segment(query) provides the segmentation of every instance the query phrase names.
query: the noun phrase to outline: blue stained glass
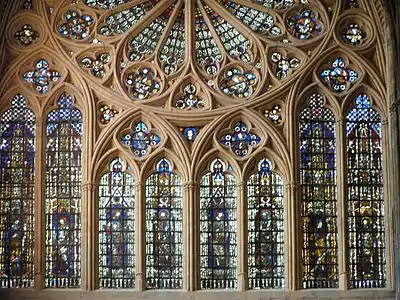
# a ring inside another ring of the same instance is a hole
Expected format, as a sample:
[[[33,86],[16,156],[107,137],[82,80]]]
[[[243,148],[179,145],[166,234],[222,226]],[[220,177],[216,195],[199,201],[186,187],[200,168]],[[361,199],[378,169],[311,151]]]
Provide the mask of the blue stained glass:
[[[204,289],[221,289],[229,288],[234,289],[237,285],[237,246],[236,197],[236,181],[233,175],[229,174],[226,170],[225,162],[218,158],[211,163],[209,172],[201,178],[200,189],[200,261],[201,287]]]
[[[331,111],[323,106],[323,97],[317,93],[313,93],[308,100],[308,105],[301,112],[299,117],[300,137],[300,178],[302,198],[303,247],[302,251],[303,263],[303,273],[302,280],[303,288],[338,288],[337,233],[337,214],[336,163],[335,120]]]
[[[51,82],[56,82],[60,80],[61,76],[59,72],[55,70],[50,70],[48,62],[44,58],[37,61],[34,70],[29,71],[23,74],[24,81],[32,83],[34,89],[41,94],[45,94],[51,86]]]
[[[0,120],[0,287],[15,288],[24,288],[33,287],[34,270],[33,261],[34,237],[34,188],[35,180],[34,175],[35,153],[35,117],[32,111],[26,108],[26,99],[18,93],[13,99],[11,108],[3,113]]]
[[[180,178],[172,172],[172,165],[165,157],[157,163],[156,168],[157,173],[150,175],[146,181],[146,272],[147,288],[152,289],[181,289],[183,282],[183,245],[182,234],[183,230],[182,193],[182,186]]]
[[[271,171],[271,163],[267,158],[263,158],[258,164],[258,172],[250,177],[247,183],[248,201],[248,272],[249,288],[254,289],[281,288],[284,286],[284,218],[283,193],[283,182],[281,177]]]
[[[126,134],[122,136],[122,142],[126,145],[130,147],[134,153],[136,155],[140,157],[145,156],[149,152],[151,147],[155,147],[161,141],[158,135],[150,133],[146,124],[140,121],[136,124],[133,132]]]
[[[245,123],[241,122],[237,122],[235,126],[232,133],[224,135],[221,139],[221,144],[227,147],[232,148],[235,154],[241,157],[246,156],[249,152],[251,147],[257,146],[261,141],[260,137],[255,134],[251,134],[248,130]]]
[[[82,173],[81,169],[82,143],[82,114],[78,109],[74,108],[72,96],[67,93],[62,93],[57,102],[58,107],[49,113],[47,117],[46,162],[45,224],[46,231],[45,248],[45,287],[78,288],[81,283],[81,191]]]
[[[350,272],[350,288],[381,288],[386,287],[385,236],[383,166],[381,120],[378,112],[373,109],[370,100],[366,94],[359,94],[351,104],[346,119],[346,129],[348,184],[347,200],[348,210],[348,233]]]
[[[185,128],[180,128],[180,130],[187,141],[192,142],[196,139],[199,133],[199,129],[195,127],[187,127]]]
[[[357,72],[353,70],[348,68],[346,70],[344,60],[341,58],[336,58],[333,62],[331,67],[321,72],[320,76],[331,88],[335,92],[341,92],[345,91],[349,84],[357,80],[358,76]]]
[[[134,223],[135,217],[134,208],[135,204],[134,193],[134,178],[123,170],[123,163],[121,159],[117,158],[109,165],[109,172],[102,177],[99,187],[99,281],[100,288],[134,288],[135,284],[135,232]]]

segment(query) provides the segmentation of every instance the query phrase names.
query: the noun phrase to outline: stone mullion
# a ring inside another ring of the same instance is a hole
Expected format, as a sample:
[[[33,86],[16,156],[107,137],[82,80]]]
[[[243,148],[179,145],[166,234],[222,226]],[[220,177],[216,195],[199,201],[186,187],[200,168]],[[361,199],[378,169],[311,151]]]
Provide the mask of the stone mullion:
[[[196,229],[194,203],[195,202],[194,198],[195,192],[197,185],[192,182],[187,182],[189,183],[184,184],[183,206],[184,210],[183,215],[184,215],[183,226],[184,255],[183,264],[184,265],[183,288],[186,291],[192,291],[196,289],[197,272],[195,266],[196,258],[199,253],[196,247],[196,234],[199,232]]]
[[[301,235],[302,221],[300,212],[301,210],[301,199],[298,185],[292,182],[285,185],[285,209],[284,213],[285,219],[289,221],[285,223],[285,264],[285,279],[287,290],[296,290],[301,287],[302,275],[302,233]]]
[[[135,235],[136,249],[135,258],[136,262],[135,267],[135,286],[137,290],[142,291],[146,289],[146,278],[145,274],[146,270],[146,256],[145,251],[146,243],[145,228],[146,224],[145,209],[145,187],[143,187],[140,181],[135,183]]]
[[[43,131],[43,120],[40,118],[36,118],[36,135],[35,168],[34,177],[35,175],[34,198],[35,202],[34,209],[34,215],[35,219],[34,226],[34,283],[36,289],[40,290],[44,288],[45,269],[45,215],[45,164],[46,166],[45,157],[45,141]]]
[[[238,291],[245,291],[247,287],[247,233],[246,226],[245,213],[244,213],[246,206],[245,207],[246,191],[243,182],[238,182],[236,188],[237,186],[237,230],[238,234],[237,239],[237,259],[238,263],[237,268],[238,276],[237,274],[238,282]]]
[[[387,166],[387,172],[392,174],[389,179],[389,187],[391,191],[390,197],[394,200],[392,201],[393,209],[391,215],[386,215],[386,220],[391,219],[393,223],[393,229],[394,255],[392,259],[395,262],[400,260],[400,220],[398,217],[400,214],[400,198],[397,196],[400,195],[400,180],[399,176],[400,148],[399,142],[400,140],[400,117],[399,119],[400,111],[400,101],[393,103],[390,109],[390,140],[391,142],[389,146],[389,157],[391,164]],[[400,265],[397,264],[394,271],[393,278],[397,278],[397,282],[395,286],[397,292],[396,299],[400,299]]]
[[[82,198],[82,220],[83,218],[82,227],[82,259],[81,263],[82,273],[82,288],[86,290],[92,290],[98,288],[98,258],[98,235],[98,228],[97,223],[98,217],[93,218],[92,216],[96,215],[95,212],[97,212],[96,197],[97,186],[90,182],[85,182],[82,187],[83,191]]]
[[[339,288],[342,290],[348,290],[348,252],[347,222],[347,207],[346,203],[347,195],[347,185],[346,180],[347,176],[346,159],[346,143],[344,127],[345,125],[343,119],[338,119],[336,126],[336,176],[337,210],[337,218],[336,222],[337,226],[337,236],[338,250],[337,255],[339,279]]]
[[[384,204],[384,220],[398,220],[398,215],[395,215],[394,219],[390,218],[390,212],[395,210],[396,207],[392,200],[398,197],[393,198],[390,194],[390,179],[389,172],[391,171],[388,162],[390,157],[388,152],[389,148],[389,141],[388,120],[383,118],[382,123],[382,141],[381,139],[382,146],[382,167],[384,172],[383,177],[383,193],[385,201]],[[394,246],[395,236],[394,229],[395,223],[386,221],[384,226],[385,236],[385,242],[386,270],[386,288],[392,288],[395,277],[393,273],[394,271],[392,266],[396,265],[392,255]],[[394,164],[394,161],[390,160],[391,164],[398,167],[398,164]],[[396,174],[396,170],[393,170],[392,174]]]

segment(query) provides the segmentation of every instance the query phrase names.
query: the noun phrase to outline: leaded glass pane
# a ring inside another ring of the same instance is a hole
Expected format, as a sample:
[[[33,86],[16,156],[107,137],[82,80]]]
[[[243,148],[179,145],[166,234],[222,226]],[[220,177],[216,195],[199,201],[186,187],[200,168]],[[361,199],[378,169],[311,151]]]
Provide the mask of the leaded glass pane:
[[[349,242],[350,288],[377,288],[386,287],[385,235],[384,228],[384,198],[382,152],[382,128],[380,116],[371,106],[371,102],[366,94],[360,94],[351,105],[346,118],[346,132],[348,183],[348,236]]]
[[[100,288],[134,288],[135,284],[135,230],[134,225],[135,217],[134,178],[129,174],[124,171],[123,163],[121,159],[117,158],[109,165],[109,172],[101,178],[99,188],[99,284]]]
[[[46,150],[45,229],[45,287],[77,288],[81,283],[81,190],[82,174],[81,170],[82,142],[82,115],[80,111],[73,107],[73,99],[68,93],[62,93],[57,102],[58,107],[48,114],[46,125],[47,133]]]
[[[164,158],[157,163],[157,173],[151,175],[146,181],[146,277],[148,289],[181,289],[183,282],[183,258],[182,221],[183,217],[182,212],[182,184],[180,178],[172,172],[170,162]]]
[[[323,98],[320,94],[316,93],[309,98],[308,106],[303,109],[300,114],[300,177],[302,200],[302,220],[303,244],[302,248],[303,268],[303,288],[338,288],[337,235],[337,201],[336,180],[335,119],[333,113],[323,106]]]
[[[283,195],[283,180],[279,175],[271,171],[271,164],[268,159],[264,158],[258,163],[258,172],[250,177],[247,184],[248,206],[248,276],[250,289],[281,288],[284,286],[284,218]]]
[[[219,159],[215,159],[211,164],[210,171],[201,178],[200,187],[200,263],[201,289],[233,289],[237,287],[237,224],[236,211],[237,207],[236,200],[237,195],[236,186],[236,180],[234,176],[226,171],[225,163]]]
[[[35,136],[35,117],[32,111],[26,108],[26,102],[24,97],[19,94],[13,98],[11,108],[4,112],[0,120],[0,287],[17,288],[25,288],[33,286],[34,269],[33,265],[34,233],[34,190]]]

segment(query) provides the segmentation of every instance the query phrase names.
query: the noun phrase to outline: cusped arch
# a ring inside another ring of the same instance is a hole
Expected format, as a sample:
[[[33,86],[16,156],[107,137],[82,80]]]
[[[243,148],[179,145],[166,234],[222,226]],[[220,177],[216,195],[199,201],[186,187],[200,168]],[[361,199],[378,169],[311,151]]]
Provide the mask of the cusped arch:
[[[250,156],[248,160],[243,167],[243,177],[245,182],[247,182],[248,178],[257,172],[257,165],[262,159],[267,158],[271,163],[271,171],[281,176],[285,184],[289,183],[291,179],[291,173],[290,166],[285,162],[283,157],[277,152],[272,149],[265,147],[263,147],[259,152]]]
[[[348,112],[350,106],[355,100],[358,96],[362,94],[366,94],[370,100],[371,104],[371,108],[377,111],[381,117],[381,120],[387,120],[388,116],[387,109],[388,105],[387,100],[381,97],[377,91],[373,88],[365,84],[361,84],[358,88],[348,95],[344,100],[341,106],[341,111],[344,118],[345,118]]]

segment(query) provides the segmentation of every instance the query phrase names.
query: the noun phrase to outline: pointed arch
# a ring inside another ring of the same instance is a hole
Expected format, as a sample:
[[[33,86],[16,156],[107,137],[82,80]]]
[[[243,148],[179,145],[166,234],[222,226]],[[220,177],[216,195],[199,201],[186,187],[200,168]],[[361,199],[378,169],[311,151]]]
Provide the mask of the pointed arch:
[[[16,94],[11,102],[10,108],[0,115],[0,121],[0,275],[0,287],[24,288],[33,287],[34,269],[33,261],[34,257],[34,213],[35,201],[34,192],[35,178],[34,174],[36,143],[36,125],[34,113],[26,107],[26,98],[20,94]]]
[[[336,148],[336,124],[334,115],[329,108],[324,107],[324,97],[315,91],[308,99],[307,106],[300,111],[299,118],[299,128],[300,138],[299,142],[300,160],[300,172],[301,198],[302,207],[301,211],[303,243],[302,251],[303,263],[303,271],[302,282],[303,288],[333,288],[338,287],[338,259],[337,230]]]
[[[45,246],[46,250],[45,255],[45,287],[61,287],[78,288],[81,283],[81,196],[82,174],[82,142],[83,128],[82,113],[73,104],[73,97],[64,91],[57,99],[57,107],[48,113],[46,121],[46,163],[45,192],[45,223],[46,233]]]
[[[146,280],[148,289],[181,289],[183,286],[183,193],[181,178],[173,172],[173,166],[167,158],[162,157],[156,164],[152,174],[147,177],[145,187],[146,235]]]

